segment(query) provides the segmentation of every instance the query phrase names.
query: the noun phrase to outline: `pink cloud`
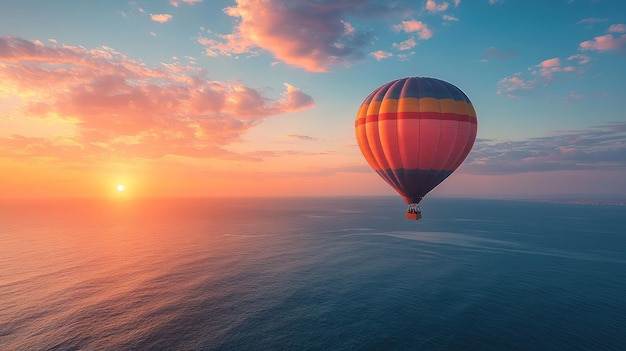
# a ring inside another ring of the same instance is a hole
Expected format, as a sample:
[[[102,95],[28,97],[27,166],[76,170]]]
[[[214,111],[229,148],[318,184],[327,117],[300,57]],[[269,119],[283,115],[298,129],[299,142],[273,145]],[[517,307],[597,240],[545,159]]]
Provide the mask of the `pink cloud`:
[[[150,16],[152,20],[156,22],[163,23],[170,21],[172,19],[172,15],[168,14],[151,14]]]
[[[548,77],[552,75],[553,73],[558,72],[561,70],[561,60],[558,58],[553,58],[541,62],[541,63],[537,65],[540,68],[539,73],[541,76]]]
[[[516,97],[513,93],[521,90],[529,90],[534,88],[534,85],[530,82],[526,81],[520,77],[521,73],[517,73],[516,75],[509,77],[504,78],[499,81],[498,86],[498,94],[502,94],[511,97]]]
[[[397,31],[401,30],[407,33],[417,32],[420,38],[426,40],[431,38],[433,34],[426,24],[421,21],[413,20],[403,21],[399,24],[394,27]]]
[[[75,125],[75,134],[61,139],[36,139],[25,136],[16,136],[0,140],[0,157],[39,157],[42,150],[54,150],[59,160],[71,154],[74,159],[116,156],[158,158],[168,154],[198,157],[224,157],[233,158],[238,156],[224,149],[227,145],[240,141],[240,136],[270,116],[311,108],[314,104],[313,99],[295,86],[285,83],[285,91],[278,97],[270,98],[261,91],[238,82],[220,82],[207,79],[207,71],[174,63],[153,68],[106,47],[89,50],[81,47],[47,45],[18,38],[0,36],[0,79],[3,83],[0,95],[7,91],[20,95],[22,100],[21,115],[27,117],[43,117],[54,115]]]
[[[440,4],[438,4],[433,0],[427,0],[425,6],[426,10],[433,13],[441,12],[446,11],[449,5],[449,3],[445,2],[445,1]]]
[[[373,39],[371,33],[358,31],[345,19],[348,14],[356,16],[372,10],[374,4],[366,4],[358,0],[350,0],[338,2],[320,2],[305,0],[237,0],[235,5],[223,10],[226,14],[239,20],[231,34],[216,35],[212,38],[201,38],[197,40],[206,47],[206,54],[211,56],[255,53],[259,49],[270,52],[277,59],[290,65],[316,72],[324,72],[334,65],[348,65],[353,60],[364,56],[361,48],[370,44]]]
[[[404,18],[412,11],[409,7],[392,2],[387,3],[358,0],[328,1],[304,0],[236,0],[234,6],[225,8],[224,12],[237,20],[232,32],[227,34],[216,34],[209,32],[209,36],[198,38],[198,42],[205,47],[205,54],[209,56],[250,54],[256,55],[266,51],[273,55],[276,59],[289,65],[315,72],[327,72],[334,66],[349,66],[353,61],[362,59],[365,55],[363,49],[371,44],[375,38],[373,32],[361,30],[348,21],[348,18],[386,19],[390,16]]]
[[[622,33],[626,32],[626,25],[624,24],[614,24],[610,26],[608,31],[611,33]]]
[[[399,43],[394,43],[392,46],[397,49],[401,51],[409,50],[417,45],[416,41],[412,38],[411,38]]]
[[[384,50],[380,50],[370,53],[370,56],[374,57],[377,61],[392,57],[393,55],[392,53],[383,51]]]
[[[525,75],[519,72],[512,76],[501,79],[498,84],[498,94],[502,94],[511,97],[515,97],[522,93],[532,90],[541,85],[548,85],[552,83],[555,78],[566,79],[572,76],[582,74],[585,70],[583,66],[591,61],[587,55],[577,54],[567,58],[568,61],[578,61],[564,66],[562,60],[557,57],[545,60],[536,65],[527,68],[531,76],[525,78]]]
[[[606,35],[595,37],[593,40],[581,42],[579,46],[581,50],[606,51],[622,51],[626,46],[626,34],[616,37],[611,34],[606,34]]]

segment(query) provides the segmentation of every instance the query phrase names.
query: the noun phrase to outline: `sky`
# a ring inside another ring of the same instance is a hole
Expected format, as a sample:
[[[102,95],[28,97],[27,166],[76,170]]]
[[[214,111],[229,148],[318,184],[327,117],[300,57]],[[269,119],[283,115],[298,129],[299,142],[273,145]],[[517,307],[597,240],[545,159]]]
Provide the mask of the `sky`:
[[[360,104],[371,91],[391,80],[409,76],[427,76],[446,80],[466,92],[478,113],[477,142],[463,165],[431,194],[435,196],[506,197],[576,196],[597,197],[626,197],[626,4],[623,0],[449,0],[139,0],[135,1],[31,0],[0,0],[0,198],[47,197],[329,196],[394,195],[392,189],[370,169],[358,148],[354,133],[354,120]]]

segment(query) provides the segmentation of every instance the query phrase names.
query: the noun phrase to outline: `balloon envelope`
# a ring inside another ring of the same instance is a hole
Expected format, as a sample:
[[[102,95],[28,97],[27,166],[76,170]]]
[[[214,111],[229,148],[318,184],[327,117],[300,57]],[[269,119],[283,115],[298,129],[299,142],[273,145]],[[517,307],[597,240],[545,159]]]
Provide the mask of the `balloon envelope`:
[[[408,77],[389,82],[374,90],[362,103],[356,117],[355,126],[356,137],[360,150],[371,167],[393,188],[401,195],[407,204],[419,204],[423,197],[457,169],[468,155],[474,143],[477,131],[477,120],[474,108],[468,97],[457,87],[449,83],[438,79],[425,77]]]

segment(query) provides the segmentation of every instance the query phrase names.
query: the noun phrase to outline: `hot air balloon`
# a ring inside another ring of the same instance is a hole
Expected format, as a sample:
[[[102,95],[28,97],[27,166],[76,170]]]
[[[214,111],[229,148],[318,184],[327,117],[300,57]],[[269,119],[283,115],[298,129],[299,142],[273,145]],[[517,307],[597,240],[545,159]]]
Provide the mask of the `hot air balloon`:
[[[427,77],[407,77],[388,82],[371,92],[361,105],[357,114],[355,124],[356,137],[360,150],[371,167],[399,194],[409,206],[406,215],[407,219],[421,219],[419,204],[423,197],[452,174],[462,163],[469,153],[474,143],[477,131],[477,119],[475,110],[468,97],[457,87],[443,80]]]

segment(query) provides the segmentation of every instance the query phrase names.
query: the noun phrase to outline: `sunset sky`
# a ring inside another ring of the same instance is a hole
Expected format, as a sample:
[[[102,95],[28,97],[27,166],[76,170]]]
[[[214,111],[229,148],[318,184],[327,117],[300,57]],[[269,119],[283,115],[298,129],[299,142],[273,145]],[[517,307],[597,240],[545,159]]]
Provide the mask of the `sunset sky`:
[[[357,148],[353,124],[360,103],[373,90],[387,81],[407,76],[430,76],[448,81],[466,92],[478,113],[478,139],[465,163],[432,194],[483,197],[573,195],[626,197],[626,2],[622,0],[452,0],[448,1],[394,0],[139,0],[135,1],[33,0],[0,0],[0,197],[191,196],[389,195],[394,192],[371,170]]]

